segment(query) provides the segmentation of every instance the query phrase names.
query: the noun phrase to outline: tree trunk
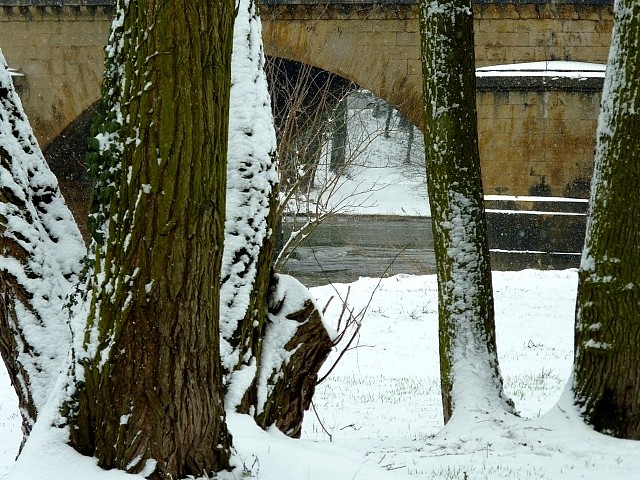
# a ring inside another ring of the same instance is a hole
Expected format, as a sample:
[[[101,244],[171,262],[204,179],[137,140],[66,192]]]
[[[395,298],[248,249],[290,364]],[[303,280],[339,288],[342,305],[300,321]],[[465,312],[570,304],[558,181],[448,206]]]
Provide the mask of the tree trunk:
[[[315,305],[307,288],[292,277],[285,275],[275,275],[270,289],[269,300],[269,321],[265,330],[263,354],[260,363],[257,386],[256,421],[263,428],[274,425],[285,434],[294,438],[300,438],[304,413],[309,408],[318,378],[318,372],[334,345],[323,323],[321,314]]]
[[[227,218],[225,228],[225,247],[222,271],[221,313],[222,357],[226,391],[225,406],[228,412],[253,413],[259,425],[265,428],[274,424],[287,435],[299,436],[304,412],[308,408],[319,370],[333,345],[306,288],[295,281],[285,282],[287,289],[272,271],[278,196],[275,147],[276,141],[265,74],[260,23],[253,0],[240,0],[235,26],[231,96],[230,149],[228,159]],[[291,338],[273,337],[273,331],[283,325],[293,328]],[[291,305],[291,298],[307,298],[307,302],[286,310],[282,304]],[[274,366],[273,361],[283,350],[290,361]],[[277,312],[271,307],[267,313],[267,304],[278,304]]]
[[[230,102],[230,120],[228,166],[227,205],[224,254],[222,268],[221,312],[222,360],[227,395],[225,402],[227,410],[248,413],[256,404],[256,374],[260,357],[267,314],[268,291],[271,278],[275,238],[272,233],[275,228],[278,202],[278,173],[276,167],[276,140],[267,81],[264,71],[264,56],[262,48],[261,25],[254,0],[240,0],[235,25],[232,65],[232,82]]]
[[[338,103],[334,111],[332,135],[332,145],[330,165],[330,169],[335,173],[342,174],[346,163],[346,148],[348,136],[348,98],[344,96]]]
[[[640,439],[640,269],[640,165],[637,160],[640,149],[640,27],[640,3],[629,0],[616,1],[612,44],[607,67],[598,128],[595,165],[585,246],[580,268],[575,327],[574,394],[585,421],[599,431],[623,438]]]
[[[0,351],[17,394],[22,417],[25,439],[50,394],[55,381],[64,368],[70,342],[68,323],[67,299],[78,279],[86,249],[72,216],[61,197],[57,181],[50,171],[29,125],[13,86],[5,61],[0,52]]]
[[[477,136],[475,90],[475,66],[471,1],[461,0],[421,3],[421,27],[426,164],[439,292],[439,326],[442,396],[446,423],[457,409],[489,411],[498,407],[511,411],[512,404],[504,396],[496,351],[493,297],[481,179]]]
[[[125,62],[120,78],[121,145],[116,193],[112,196],[108,220],[108,241],[96,250],[92,303],[82,352],[78,352],[78,385],[71,411],[71,443],[79,452],[96,457],[101,468],[116,468],[133,473],[143,472],[148,478],[180,478],[228,468],[230,437],[226,431],[219,349],[219,311],[220,269],[223,245],[230,74],[234,2],[229,0],[211,2],[138,0],[129,2],[116,20],[123,19],[120,48]]]

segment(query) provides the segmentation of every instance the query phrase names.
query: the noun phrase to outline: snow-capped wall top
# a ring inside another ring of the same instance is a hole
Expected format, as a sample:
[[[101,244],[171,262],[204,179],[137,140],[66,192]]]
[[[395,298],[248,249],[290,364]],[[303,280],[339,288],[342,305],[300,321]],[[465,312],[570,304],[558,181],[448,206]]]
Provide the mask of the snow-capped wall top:
[[[476,76],[480,77],[493,76],[543,76],[585,78],[589,77],[604,78],[606,65],[602,64],[568,61],[542,61],[534,62],[480,67],[476,71]]]

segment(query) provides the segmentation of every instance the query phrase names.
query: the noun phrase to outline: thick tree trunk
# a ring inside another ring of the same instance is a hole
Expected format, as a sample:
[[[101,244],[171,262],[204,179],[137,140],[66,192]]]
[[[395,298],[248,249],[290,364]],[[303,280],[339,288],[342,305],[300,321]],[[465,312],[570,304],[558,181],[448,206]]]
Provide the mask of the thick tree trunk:
[[[640,165],[638,157],[640,150],[640,20],[640,5],[637,1],[621,0],[616,3],[612,46],[606,73],[597,138],[595,169],[592,182],[591,204],[584,251],[580,269],[576,316],[574,393],[586,421],[599,431],[623,438],[640,439],[640,296]]]
[[[496,407],[512,409],[504,396],[496,351],[493,299],[477,137],[475,92],[475,67],[471,2],[463,0],[444,1],[440,2],[421,2],[421,25],[425,137],[428,189],[431,209],[439,291],[439,326],[442,394],[445,422],[449,420],[456,409],[488,411]]]
[[[235,3],[231,0],[162,2],[154,0],[139,0],[126,4],[121,40],[124,69],[120,74],[121,148],[116,192],[111,201],[107,242],[96,250],[93,297],[83,351],[78,353],[78,385],[71,413],[71,444],[80,452],[97,457],[99,466],[143,473],[149,478],[180,478],[228,468],[230,438],[226,430],[219,348],[219,295],[223,234],[232,32]]]

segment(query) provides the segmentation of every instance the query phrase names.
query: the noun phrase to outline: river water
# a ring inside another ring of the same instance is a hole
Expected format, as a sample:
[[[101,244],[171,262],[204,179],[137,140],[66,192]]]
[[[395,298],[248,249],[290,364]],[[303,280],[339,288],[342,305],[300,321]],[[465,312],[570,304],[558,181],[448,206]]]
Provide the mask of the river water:
[[[362,217],[342,216],[326,219],[319,226],[294,253],[293,258],[289,260],[284,271],[294,276],[307,286],[312,286],[330,283],[355,281],[360,277],[378,277],[395,275],[399,273],[420,274],[435,273],[435,262],[430,218],[400,217]],[[293,228],[293,222],[290,218],[284,225],[284,233],[286,239]]]
[[[307,286],[356,281],[360,277],[386,277],[401,273],[420,275],[435,273],[435,260],[430,218],[411,217],[335,216],[324,220],[318,227],[295,251],[282,272],[292,274]],[[488,215],[489,241],[492,265],[495,270],[520,270],[525,268],[558,269],[577,267],[584,234],[584,217],[561,217],[546,215],[515,216],[511,214],[502,215]],[[288,218],[283,225],[285,239],[295,227],[295,219]]]

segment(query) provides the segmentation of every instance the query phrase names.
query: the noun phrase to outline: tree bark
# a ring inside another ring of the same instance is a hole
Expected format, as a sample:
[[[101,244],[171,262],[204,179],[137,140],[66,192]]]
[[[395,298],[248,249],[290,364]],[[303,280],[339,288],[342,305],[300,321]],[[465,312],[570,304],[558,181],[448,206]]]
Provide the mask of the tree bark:
[[[261,25],[254,0],[240,0],[235,23],[234,44],[232,60],[232,82],[230,102],[230,120],[228,164],[227,207],[224,254],[222,268],[221,313],[222,357],[223,373],[228,394],[225,401],[227,409],[248,413],[256,403],[255,374],[260,357],[267,312],[268,291],[272,270],[272,261],[275,238],[272,233],[275,228],[278,198],[278,175],[276,165],[276,140],[268,88],[264,68],[265,59],[262,47]],[[252,375],[247,375],[246,369],[252,370]]]
[[[235,26],[231,98],[230,143],[233,147],[229,152],[227,200],[221,305],[222,358],[226,392],[225,405],[228,412],[252,413],[263,428],[275,425],[288,435],[299,437],[304,413],[308,407],[319,371],[332,345],[319,313],[310,300],[293,311],[287,310],[288,318],[281,318],[282,304],[275,312],[266,305],[274,303],[274,295],[284,295],[279,303],[290,303],[289,296],[309,298],[308,290],[296,281],[287,283],[290,290],[281,291],[279,277],[273,273],[273,255],[278,202],[276,159],[276,140],[264,67],[260,22],[253,0],[240,0]],[[271,334],[276,326],[284,323],[294,327],[295,331],[289,340],[276,342]],[[285,364],[274,366],[271,361],[283,349],[289,359]],[[264,395],[268,383],[269,393]]]
[[[332,144],[330,167],[331,171],[338,174],[342,174],[346,163],[346,150],[348,135],[348,98],[344,96],[338,103],[334,110],[333,115]]]
[[[637,158],[640,147],[640,29],[640,4],[635,0],[616,1],[612,44],[607,67],[597,134],[596,156],[585,245],[580,268],[575,327],[574,394],[585,421],[600,432],[623,438],[640,439],[640,273],[640,165]]]
[[[497,407],[512,411],[512,403],[505,399],[496,351],[493,297],[477,137],[475,87],[475,66],[471,2],[462,0],[421,2],[421,28],[426,167],[439,292],[439,326],[442,398],[446,423],[457,409],[489,411]]]
[[[230,0],[161,2],[154,0],[140,0],[125,4],[121,39],[123,67],[120,74],[121,148],[116,189],[110,204],[107,242],[96,250],[92,303],[82,352],[77,352],[77,391],[70,407],[71,443],[79,452],[96,457],[101,468],[116,468],[152,478],[180,478],[228,468],[230,437],[226,430],[219,348],[219,311],[220,269],[223,246],[231,50],[235,2]]]

